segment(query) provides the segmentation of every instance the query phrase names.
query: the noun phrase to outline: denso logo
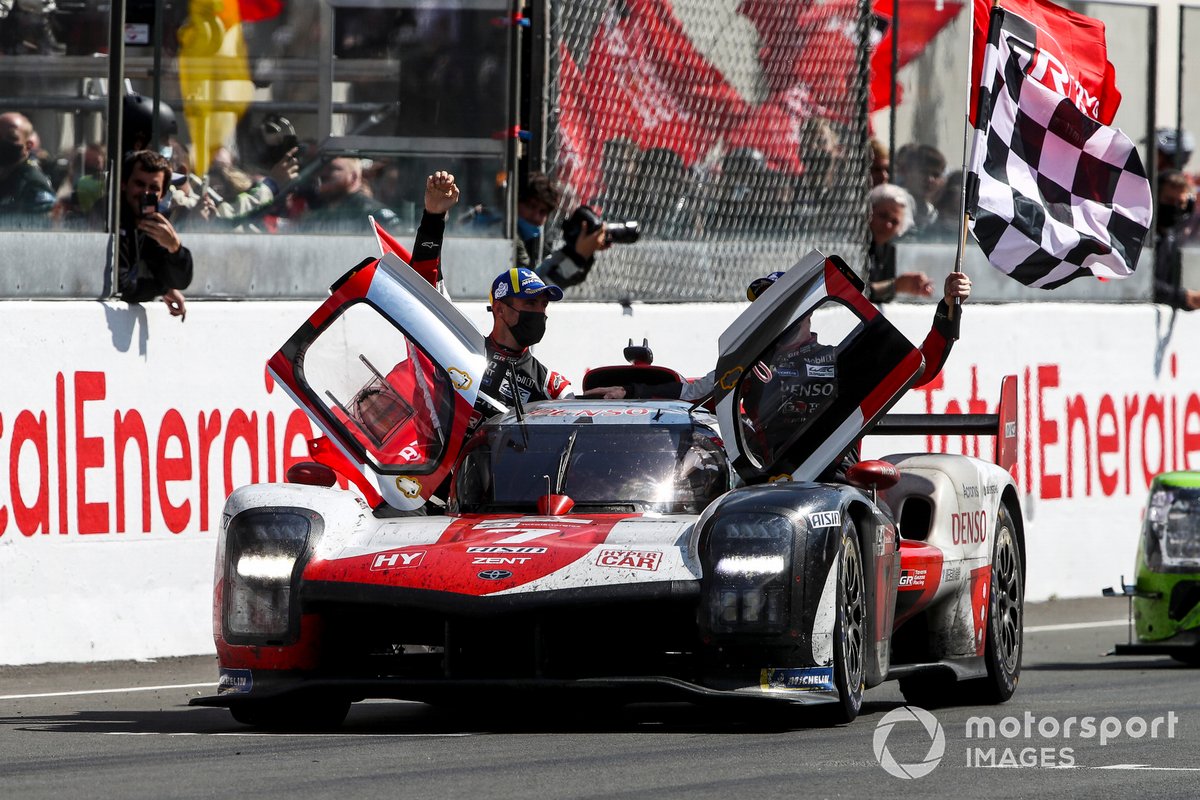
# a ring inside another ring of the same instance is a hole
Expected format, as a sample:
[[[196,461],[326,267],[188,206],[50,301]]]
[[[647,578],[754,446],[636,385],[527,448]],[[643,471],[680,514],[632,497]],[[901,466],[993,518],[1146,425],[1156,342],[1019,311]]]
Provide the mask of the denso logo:
[[[426,550],[418,551],[380,553],[375,556],[370,568],[373,571],[417,567],[422,563]]]
[[[972,512],[961,512],[953,514],[951,518],[952,542],[956,544],[975,544],[985,542],[987,538],[987,515],[985,509]]]
[[[795,392],[799,395],[804,397],[815,396],[831,396],[834,391],[834,385],[831,383],[807,383],[795,388]]]
[[[659,566],[662,554],[657,551],[610,550],[600,550],[595,564],[602,567],[635,569],[649,571],[656,571]]]

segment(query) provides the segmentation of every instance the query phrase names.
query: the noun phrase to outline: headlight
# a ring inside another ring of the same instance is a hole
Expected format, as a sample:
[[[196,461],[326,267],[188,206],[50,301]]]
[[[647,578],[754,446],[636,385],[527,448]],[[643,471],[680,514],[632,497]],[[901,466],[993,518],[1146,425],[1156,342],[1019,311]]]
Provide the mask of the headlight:
[[[227,639],[250,639],[257,643],[281,643],[295,632],[293,624],[292,593],[302,565],[301,560],[314,526],[321,519],[311,512],[292,509],[261,509],[240,513],[229,523],[226,544],[225,634]]]
[[[1200,495],[1193,489],[1163,488],[1151,497],[1146,520],[1148,534],[1146,544],[1148,564],[1153,567],[1157,560],[1162,567],[1173,569],[1200,567]]]
[[[1173,508],[1166,515],[1161,532],[1163,563],[1169,567],[1193,567],[1200,566],[1200,515]]]
[[[706,556],[706,603],[709,629],[715,633],[779,633],[787,628],[791,579],[791,560],[794,529],[787,517],[763,513],[740,513],[721,517],[714,522]]]

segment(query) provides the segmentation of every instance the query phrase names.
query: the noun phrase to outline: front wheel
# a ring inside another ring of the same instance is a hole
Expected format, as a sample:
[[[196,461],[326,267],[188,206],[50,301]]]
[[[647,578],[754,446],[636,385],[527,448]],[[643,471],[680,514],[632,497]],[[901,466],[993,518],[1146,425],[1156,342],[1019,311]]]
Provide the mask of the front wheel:
[[[1180,663],[1190,666],[1200,666],[1200,645],[1191,649],[1173,653],[1169,656],[1174,660]]]
[[[847,518],[843,528],[838,563],[836,614],[834,637],[834,682],[840,697],[833,709],[832,721],[836,723],[848,723],[857,717],[863,701],[867,626],[867,597],[861,551],[854,522]]]
[[[961,688],[964,701],[976,704],[993,704],[1005,702],[1013,695],[1019,680],[1023,645],[1023,575],[1020,551],[1017,542],[1012,517],[1006,506],[1001,505],[997,520],[993,550],[985,659],[988,675],[984,678],[963,682]]]

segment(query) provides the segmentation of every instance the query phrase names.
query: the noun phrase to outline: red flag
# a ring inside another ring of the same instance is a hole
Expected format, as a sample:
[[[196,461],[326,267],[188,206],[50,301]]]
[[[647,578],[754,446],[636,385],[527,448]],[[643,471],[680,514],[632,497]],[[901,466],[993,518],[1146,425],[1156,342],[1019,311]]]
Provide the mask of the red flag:
[[[412,259],[411,252],[400,243],[390,234],[371,216],[369,218],[374,228],[381,251],[381,255],[385,255],[389,253],[394,254],[401,258],[406,263],[411,263]]]
[[[964,3],[951,0],[940,3],[930,0],[918,2],[906,0],[901,11],[899,29],[900,37],[898,45],[899,67],[904,67],[923,52],[928,45],[962,10]],[[887,31],[875,46],[870,59],[869,112],[890,106],[892,55],[894,0],[873,0],[873,13],[888,23]],[[897,105],[902,100],[901,87],[897,85]]]
[[[1104,24],[1100,21],[1066,9],[1046,0],[1003,0],[1002,7],[1022,18],[1037,28],[1037,50],[1026,70],[1027,75],[1058,94],[1066,97],[1084,113],[1106,125],[1111,124],[1121,100],[1121,96],[1115,85],[1115,69],[1108,60]],[[975,0],[972,75],[972,90],[969,109],[971,121],[975,122],[979,84],[991,7],[988,0]]]

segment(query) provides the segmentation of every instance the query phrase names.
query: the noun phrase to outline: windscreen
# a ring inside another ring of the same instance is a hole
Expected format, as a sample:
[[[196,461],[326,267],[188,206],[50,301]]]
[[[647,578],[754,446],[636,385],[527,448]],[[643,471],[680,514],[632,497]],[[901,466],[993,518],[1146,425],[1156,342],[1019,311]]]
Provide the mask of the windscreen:
[[[566,494],[574,501],[575,511],[697,513],[730,487],[731,478],[725,454],[710,434],[692,425],[664,426],[596,424],[552,425],[530,425],[515,423],[484,427],[469,444],[456,476],[455,493],[460,513],[474,513],[535,509],[538,497],[548,494]]]

